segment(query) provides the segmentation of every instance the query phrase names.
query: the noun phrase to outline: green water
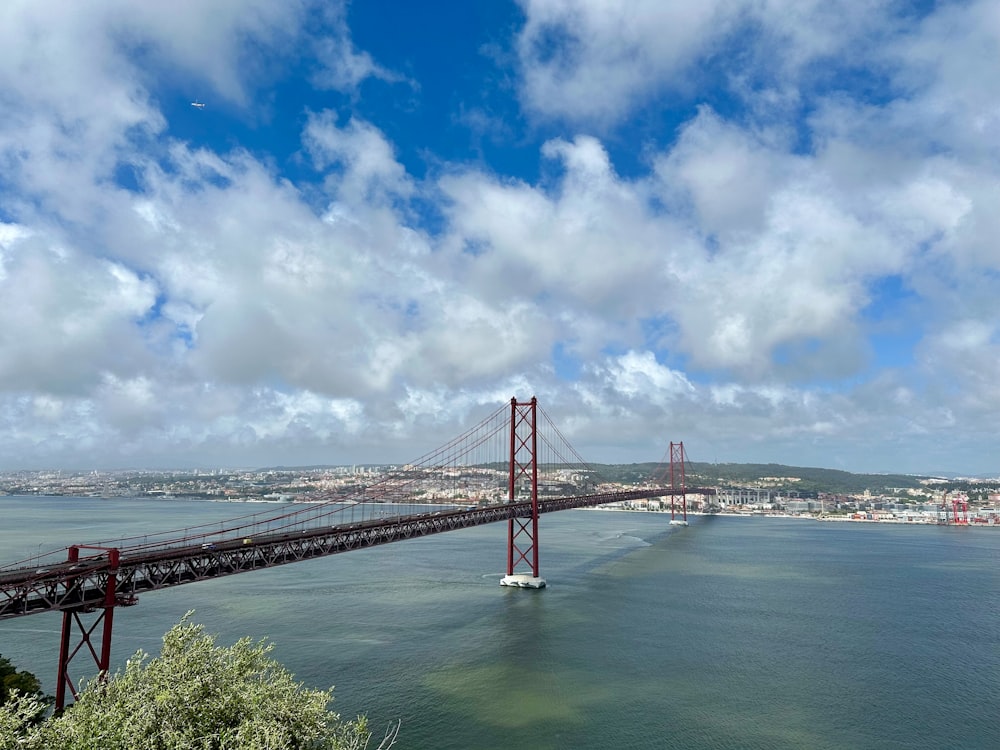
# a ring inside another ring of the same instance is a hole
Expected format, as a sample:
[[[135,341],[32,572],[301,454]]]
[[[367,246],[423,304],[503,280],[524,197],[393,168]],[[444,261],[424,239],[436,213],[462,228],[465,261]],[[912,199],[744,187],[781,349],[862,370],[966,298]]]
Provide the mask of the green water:
[[[156,651],[162,632],[189,610],[225,642],[247,634],[274,640],[276,656],[309,686],[336,686],[334,707],[346,716],[364,711],[376,725],[402,720],[401,748],[682,748],[696,750],[769,748],[1000,748],[1000,534],[997,530],[838,524],[776,519],[695,519],[690,528],[669,527],[661,515],[567,510],[541,518],[542,573],[550,583],[542,592],[498,587],[505,555],[505,526],[487,526],[146,594],[136,607],[117,610],[113,656],[119,663],[138,648]],[[0,562],[20,558],[51,547],[240,515],[243,506],[161,501],[1,498]],[[0,652],[42,677],[52,690],[60,616],[39,615],[0,622]]]

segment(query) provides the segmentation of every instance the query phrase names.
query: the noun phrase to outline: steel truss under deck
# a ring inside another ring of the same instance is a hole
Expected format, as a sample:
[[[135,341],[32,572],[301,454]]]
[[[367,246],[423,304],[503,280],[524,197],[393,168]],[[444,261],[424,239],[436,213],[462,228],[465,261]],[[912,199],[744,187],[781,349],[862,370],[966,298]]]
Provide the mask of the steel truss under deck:
[[[0,573],[0,620],[48,611],[93,610],[108,606],[107,594],[112,576],[115,581],[114,600],[115,606],[126,606],[139,594],[178,585],[291,563],[458,529],[524,517],[531,514],[531,501],[487,506],[474,509],[426,514],[333,527],[325,530],[311,529],[296,533],[272,534],[217,543],[210,550],[200,546],[180,546],[131,554],[127,551],[109,550],[38,570],[26,568]],[[664,488],[653,488],[538,500],[538,514],[576,508],[668,496],[672,493]],[[687,493],[712,493],[711,489],[688,488]],[[80,546],[69,549],[83,550],[92,548]],[[117,566],[113,567],[111,558],[116,556]]]

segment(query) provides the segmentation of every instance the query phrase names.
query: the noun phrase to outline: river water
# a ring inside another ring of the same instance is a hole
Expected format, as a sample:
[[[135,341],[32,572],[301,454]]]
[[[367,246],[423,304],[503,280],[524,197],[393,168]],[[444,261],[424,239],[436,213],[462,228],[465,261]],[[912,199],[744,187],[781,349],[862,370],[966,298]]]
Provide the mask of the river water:
[[[505,557],[505,524],[494,524],[146,594],[137,606],[116,612],[113,660],[118,665],[138,649],[157,652],[162,633],[192,608],[195,619],[227,644],[246,634],[275,642],[274,656],[310,687],[336,686],[334,709],[349,717],[364,712],[377,728],[401,719],[400,749],[452,748],[456,750],[656,748],[699,750],[1000,748],[1000,532],[994,529],[831,523],[784,519],[695,518],[689,528],[669,527],[667,515],[579,510],[543,515],[540,524],[542,573],[550,587],[540,591],[499,588]],[[0,497],[0,564],[65,545],[225,519],[249,512],[245,505],[161,500]],[[46,690],[53,692],[60,616],[49,613],[0,622],[0,653],[42,678]]]

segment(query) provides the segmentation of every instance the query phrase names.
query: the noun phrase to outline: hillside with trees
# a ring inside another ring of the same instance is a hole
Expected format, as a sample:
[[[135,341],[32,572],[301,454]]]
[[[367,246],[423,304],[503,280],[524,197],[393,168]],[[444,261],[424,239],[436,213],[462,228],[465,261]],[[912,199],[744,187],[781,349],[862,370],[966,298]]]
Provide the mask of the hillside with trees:
[[[685,466],[686,486],[765,487],[781,491],[796,491],[805,497],[818,493],[855,494],[868,490],[874,493],[890,493],[894,489],[921,488],[926,477],[896,474],[867,474],[812,467],[799,467],[777,464],[753,464],[688,462]],[[669,483],[669,465],[647,463],[612,465],[597,465],[593,467],[602,479],[626,484],[641,483],[654,477]]]

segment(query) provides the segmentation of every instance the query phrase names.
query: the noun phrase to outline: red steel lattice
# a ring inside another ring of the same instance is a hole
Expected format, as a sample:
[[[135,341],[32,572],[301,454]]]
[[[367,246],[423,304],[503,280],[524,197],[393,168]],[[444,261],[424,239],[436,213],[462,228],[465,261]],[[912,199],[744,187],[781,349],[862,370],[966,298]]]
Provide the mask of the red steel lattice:
[[[510,450],[508,498],[512,504],[525,489],[530,493],[530,513],[510,518],[508,524],[508,549],[507,576],[513,575],[517,565],[523,562],[530,565],[533,577],[539,578],[538,525],[537,400],[534,396],[529,402],[518,402],[515,397],[511,400]]]

